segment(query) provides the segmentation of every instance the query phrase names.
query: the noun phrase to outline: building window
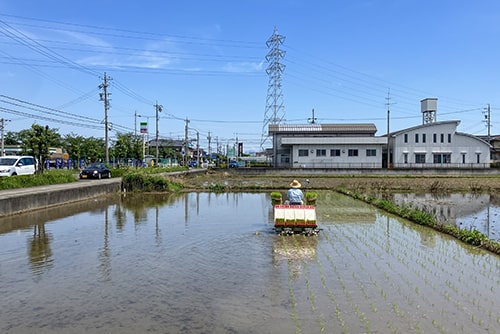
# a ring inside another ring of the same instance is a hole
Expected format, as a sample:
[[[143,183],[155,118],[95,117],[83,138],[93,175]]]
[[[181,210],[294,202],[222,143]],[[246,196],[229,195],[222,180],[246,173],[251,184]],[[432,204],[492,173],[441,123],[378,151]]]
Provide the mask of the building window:
[[[325,157],[326,155],[326,149],[316,149],[316,156],[319,157]]]
[[[437,135],[435,132],[433,135],[433,143],[437,143]]]
[[[451,143],[451,134],[448,134],[448,143]]]
[[[404,153],[404,164],[407,164],[408,162],[408,153]]]
[[[466,162],[466,154],[464,153],[462,153],[462,163],[465,164]]]
[[[444,143],[444,134],[440,134],[440,137],[441,143]]]
[[[422,143],[426,143],[426,135],[424,132],[422,135]]]
[[[418,143],[419,141],[419,135],[417,132],[415,135],[415,143]]]
[[[376,155],[376,149],[366,149],[366,156],[369,157],[375,157]]]
[[[434,154],[433,157],[433,162],[436,164],[443,164],[450,163],[451,161],[451,154],[447,153],[445,154]]]
[[[299,149],[298,152],[298,156],[301,157],[307,157],[309,155],[309,151],[306,149]]]
[[[480,153],[476,153],[476,160],[479,165],[480,162]]]
[[[421,163],[421,164],[425,163],[425,153],[415,153],[415,163]]]
[[[341,152],[340,149],[331,149],[330,152],[330,156],[335,157],[341,156]]]
[[[408,134],[404,134],[404,143],[408,143]]]
[[[348,152],[348,156],[353,157],[358,156],[358,150],[356,149],[349,149]]]

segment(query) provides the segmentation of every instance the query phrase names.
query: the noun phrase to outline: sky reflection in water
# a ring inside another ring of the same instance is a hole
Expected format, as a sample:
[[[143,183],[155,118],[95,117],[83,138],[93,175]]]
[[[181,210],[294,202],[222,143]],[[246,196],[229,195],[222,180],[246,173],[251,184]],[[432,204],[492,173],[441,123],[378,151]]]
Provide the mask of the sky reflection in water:
[[[217,333],[368,332],[443,332],[464,333],[498,329],[498,313],[500,261],[498,257],[464,245],[428,229],[389,216],[363,203],[335,193],[320,193],[317,210],[319,223],[323,229],[317,237],[281,237],[272,231],[272,209],[268,194],[233,193],[229,194],[194,193],[175,195],[146,195],[104,198],[0,221],[0,333],[144,333]]]

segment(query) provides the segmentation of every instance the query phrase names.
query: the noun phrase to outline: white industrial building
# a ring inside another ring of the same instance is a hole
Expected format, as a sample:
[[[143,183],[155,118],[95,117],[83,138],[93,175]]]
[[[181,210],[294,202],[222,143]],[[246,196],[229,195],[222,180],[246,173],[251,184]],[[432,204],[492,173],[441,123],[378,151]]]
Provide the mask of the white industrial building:
[[[279,168],[382,168],[382,148],[387,145],[387,138],[374,136],[377,130],[374,124],[270,124],[269,133],[273,138],[273,151],[272,156],[273,166]]]
[[[485,141],[476,136],[463,133],[457,132],[457,128],[461,121],[456,120],[436,122],[437,104],[437,98],[429,98],[421,101],[422,125],[413,127],[392,133],[390,136],[390,144],[392,168],[490,168],[490,145]]]
[[[380,137],[374,136],[377,130],[375,125],[370,123],[351,124],[269,124],[269,135],[273,137],[272,164],[275,168],[373,169],[386,167],[400,169],[445,168],[490,168],[490,144],[476,136],[457,132],[457,128],[461,121],[454,120],[437,122],[437,98],[428,98],[421,101],[422,125],[417,126],[398,131]]]

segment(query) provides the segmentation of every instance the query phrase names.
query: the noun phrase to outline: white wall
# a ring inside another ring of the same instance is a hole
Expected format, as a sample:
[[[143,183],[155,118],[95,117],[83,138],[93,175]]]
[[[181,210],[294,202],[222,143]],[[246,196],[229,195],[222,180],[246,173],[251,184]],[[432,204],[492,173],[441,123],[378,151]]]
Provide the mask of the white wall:
[[[398,168],[435,167],[478,167],[482,168],[489,167],[490,151],[488,144],[475,137],[464,134],[456,133],[456,128],[459,122],[447,122],[432,124],[427,124],[423,126],[412,128],[397,134],[394,139],[393,150],[393,167]],[[449,164],[434,164],[434,153],[451,154],[451,160]],[[425,164],[416,164],[415,159],[415,153],[425,153]],[[415,134],[418,134],[418,143],[415,142]],[[408,142],[403,141],[407,133]],[[407,154],[407,163],[404,162],[405,154]],[[451,142],[448,142],[448,135],[451,135]],[[441,142],[441,133],[443,136],[444,142]],[[433,142],[435,133],[437,141]],[[477,154],[479,154],[479,164],[477,161]],[[426,138],[425,143],[423,141],[424,133]],[[462,158],[465,153],[465,164]]]
[[[382,145],[357,145],[353,144],[345,145],[333,145],[309,144],[307,145],[293,145],[291,161],[292,161],[292,168],[378,168],[382,168]],[[331,156],[331,150],[333,149],[340,150],[340,156]],[[367,156],[366,149],[375,150],[375,156]],[[317,150],[326,150],[326,156],[317,156]],[[299,150],[305,150],[308,152],[308,156],[299,156]],[[349,156],[349,150],[357,150],[358,154],[357,156]]]

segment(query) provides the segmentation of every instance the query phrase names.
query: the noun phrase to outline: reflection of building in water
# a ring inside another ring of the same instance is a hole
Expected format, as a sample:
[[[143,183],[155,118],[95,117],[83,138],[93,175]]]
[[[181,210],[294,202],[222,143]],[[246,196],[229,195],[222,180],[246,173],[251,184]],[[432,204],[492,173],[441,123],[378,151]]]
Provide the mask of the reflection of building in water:
[[[317,254],[317,245],[318,241],[316,236],[294,235],[276,235],[273,244],[273,264],[278,265],[283,261],[287,261],[288,267],[292,272],[292,276],[295,280],[300,276],[304,262],[315,261]]]
[[[491,239],[499,240],[498,230],[499,223],[496,216],[500,214],[500,208],[496,205],[492,204],[493,200],[491,199],[489,194],[448,194],[444,195],[430,194],[394,194],[393,201],[399,205],[408,205],[418,209],[432,214],[439,222],[446,223],[470,230],[475,229],[486,235]]]

